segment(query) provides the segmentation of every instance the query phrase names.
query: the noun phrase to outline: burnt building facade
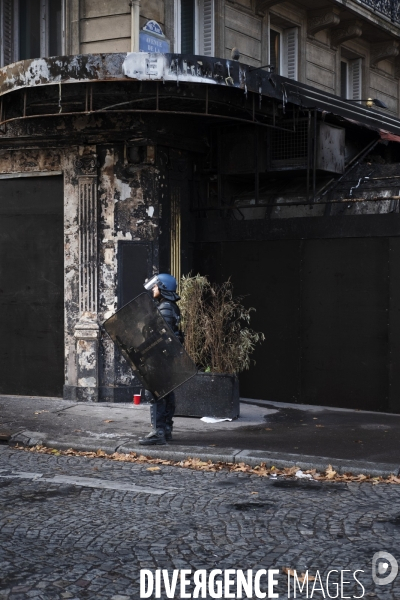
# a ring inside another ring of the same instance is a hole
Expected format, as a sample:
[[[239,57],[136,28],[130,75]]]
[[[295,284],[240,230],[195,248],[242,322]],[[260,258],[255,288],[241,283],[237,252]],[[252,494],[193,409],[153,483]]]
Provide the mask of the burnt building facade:
[[[106,318],[141,291],[144,279],[156,271],[167,271],[178,277],[191,271],[206,274],[215,282],[232,278],[236,292],[255,308],[252,327],[266,334],[266,342],[256,350],[256,365],[241,376],[241,396],[400,412],[398,364],[400,339],[398,264],[400,257],[400,139],[398,62],[400,31],[400,15],[378,2],[316,4],[242,1],[140,3],[37,2],[42,24],[21,17],[21,2],[1,1],[2,51],[0,78],[0,332],[1,394],[56,396],[91,401],[129,401],[139,385],[101,327]],[[158,23],[170,45],[170,53],[140,52],[140,33],[149,21]],[[233,46],[239,49],[239,61],[230,58]],[[386,108],[378,108],[366,99],[380,100]]]

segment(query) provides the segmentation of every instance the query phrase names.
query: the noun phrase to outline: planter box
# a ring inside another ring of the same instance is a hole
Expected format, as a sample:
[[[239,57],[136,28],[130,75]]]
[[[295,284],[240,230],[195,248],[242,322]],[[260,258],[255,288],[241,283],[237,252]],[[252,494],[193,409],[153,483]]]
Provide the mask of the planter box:
[[[181,385],[175,390],[176,406],[175,416],[205,417],[204,416],[220,418],[230,418],[234,419],[238,417],[240,413],[239,390],[239,383],[238,378],[234,375],[209,373],[198,373],[188,381]]]

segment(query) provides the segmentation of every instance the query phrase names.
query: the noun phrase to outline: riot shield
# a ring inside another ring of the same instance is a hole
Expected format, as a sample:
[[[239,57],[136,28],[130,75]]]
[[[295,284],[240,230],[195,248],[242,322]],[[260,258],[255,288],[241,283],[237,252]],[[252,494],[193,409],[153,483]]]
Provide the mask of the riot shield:
[[[120,350],[143,385],[154,394],[157,399],[161,398],[195,375],[197,371],[196,366],[157,309],[156,304],[147,292],[141,294],[120,309],[102,325]]]

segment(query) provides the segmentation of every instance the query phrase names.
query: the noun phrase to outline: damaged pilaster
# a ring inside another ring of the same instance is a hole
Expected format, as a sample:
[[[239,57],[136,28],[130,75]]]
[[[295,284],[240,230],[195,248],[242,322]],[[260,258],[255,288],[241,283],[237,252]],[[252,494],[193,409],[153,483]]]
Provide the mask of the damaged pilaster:
[[[76,325],[74,334],[77,344],[76,350],[77,368],[77,380],[76,399],[87,401],[98,401],[98,351],[99,329],[97,321],[94,317],[93,313],[84,313]]]
[[[93,149],[85,149],[74,163],[78,174],[78,239],[79,249],[78,253],[79,265],[79,307],[80,317],[75,326],[74,333],[76,344],[77,385],[75,395],[77,400],[98,401],[99,376],[98,378],[99,328],[97,315],[98,307],[98,277],[97,272],[98,266],[97,231],[97,156]]]

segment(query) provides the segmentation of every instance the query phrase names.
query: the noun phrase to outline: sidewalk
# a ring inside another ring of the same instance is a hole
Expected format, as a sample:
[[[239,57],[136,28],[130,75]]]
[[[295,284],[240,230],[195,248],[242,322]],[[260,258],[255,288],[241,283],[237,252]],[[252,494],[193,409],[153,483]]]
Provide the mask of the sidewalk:
[[[386,475],[398,472],[400,467],[400,415],[377,413],[246,399],[241,399],[241,417],[236,421],[207,424],[196,418],[175,417],[174,441],[164,446],[143,447],[138,444],[138,438],[149,431],[149,405],[76,403],[54,398],[0,396],[0,443],[33,445],[40,443],[55,448],[94,451],[100,448],[107,452],[135,452],[149,456],[180,460],[190,456],[213,461],[244,462],[253,466],[262,462],[279,468],[296,465],[303,469],[311,468],[324,469],[330,463],[336,471],[377,475]]]

